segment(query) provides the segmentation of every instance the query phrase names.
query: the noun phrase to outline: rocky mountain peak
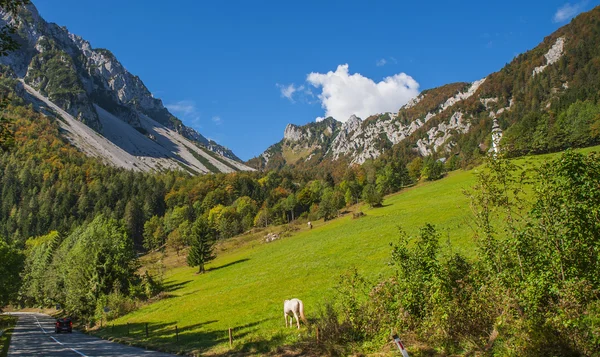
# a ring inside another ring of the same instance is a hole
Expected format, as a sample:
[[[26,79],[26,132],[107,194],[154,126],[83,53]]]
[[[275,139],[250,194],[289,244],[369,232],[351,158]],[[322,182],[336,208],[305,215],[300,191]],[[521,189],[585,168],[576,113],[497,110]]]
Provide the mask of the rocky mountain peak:
[[[343,131],[350,132],[356,130],[362,124],[362,120],[355,115],[354,114],[349,117],[347,121],[343,123],[342,128]]]
[[[70,33],[66,28],[45,21],[32,3],[13,15],[0,10],[0,26],[10,24],[16,27],[16,39],[22,47],[0,58],[0,64],[9,67],[27,87],[30,94],[29,98],[36,101],[38,106],[56,106],[63,115],[83,123],[105,139],[116,133],[114,127],[122,124],[111,120],[116,119],[134,128],[134,132],[157,144],[160,140],[146,127],[150,122],[170,130],[168,140],[159,143],[162,148],[154,147],[152,143],[131,143],[140,139],[118,135],[114,136],[116,146],[138,147],[135,152],[128,152],[127,155],[152,157],[150,161],[157,162],[156,152],[175,147],[199,146],[213,153],[215,157],[224,156],[228,164],[214,162],[206,167],[193,155],[182,166],[193,167],[194,172],[221,172],[229,170],[247,169],[229,149],[207,139],[195,130],[186,126],[166,109],[161,100],[154,97],[139,77],[130,73],[109,50],[93,48],[89,42],[77,35]],[[132,168],[133,158],[126,165],[117,156],[123,153],[105,157],[106,161],[123,167]],[[91,150],[84,141],[73,140],[78,145],[87,145],[82,152],[106,153],[104,149]],[[158,165],[138,163],[136,168],[155,169]],[[178,160],[178,155],[163,154]],[[168,144],[169,139],[180,142]],[[152,147],[153,153],[143,151]],[[168,165],[179,169],[181,165]],[[96,141],[104,143],[103,138]],[[187,165],[193,161],[194,165]]]
[[[284,132],[284,140],[291,141],[298,141],[302,139],[303,135],[303,131],[297,126],[293,124],[288,124],[285,129]]]

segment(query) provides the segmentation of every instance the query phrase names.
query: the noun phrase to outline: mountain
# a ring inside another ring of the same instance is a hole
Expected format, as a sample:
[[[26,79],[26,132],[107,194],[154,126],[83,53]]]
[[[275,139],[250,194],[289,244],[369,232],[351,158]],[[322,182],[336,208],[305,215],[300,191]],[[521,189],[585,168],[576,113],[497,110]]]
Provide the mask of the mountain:
[[[286,165],[291,165],[295,164],[300,160],[308,163],[313,162],[318,164],[322,159],[325,153],[324,148],[328,148],[333,139],[337,137],[343,124],[330,117],[322,121],[302,126],[291,124],[287,125],[284,132],[284,139],[278,143],[271,146],[262,154],[258,157],[252,159],[247,163],[251,166],[259,169],[268,168],[280,168]]]
[[[21,48],[0,58],[3,76],[18,78],[22,85],[18,91],[40,112],[56,118],[70,142],[88,155],[99,157],[108,164],[135,170],[148,171],[158,171],[166,169],[184,169],[193,174],[213,172],[228,172],[252,169],[245,165],[228,149],[206,138],[193,129],[186,126],[166,109],[161,100],[154,97],[139,77],[129,73],[109,50],[92,48],[89,42],[69,32],[66,28],[45,21],[31,3],[23,8],[14,16],[0,10],[0,26],[9,24],[17,28],[15,37]]]
[[[432,119],[458,102],[468,98],[473,95],[485,80],[472,83],[455,83],[424,91],[405,105],[396,113],[388,113],[376,114],[363,120],[353,115],[344,124],[332,118],[302,126],[290,124],[286,127],[283,140],[267,149],[263,154],[250,160],[248,164],[258,169],[280,167],[285,164],[296,164],[311,161],[318,164],[323,161],[344,159],[350,164],[361,164],[370,159],[375,159],[394,145],[411,138],[412,134]],[[425,156],[437,149],[449,138],[451,131],[467,131],[470,125],[463,119],[461,114],[457,114],[447,124],[443,124],[426,137],[420,138],[416,143],[420,153]],[[336,128],[328,131],[329,135],[325,135],[324,128]]]
[[[359,164],[387,153],[398,152],[410,152],[414,155],[444,157],[458,156],[466,162],[498,146],[514,155],[538,152],[558,151],[568,147],[596,144],[600,139],[600,116],[596,118],[600,93],[600,31],[600,6],[580,15],[545,39],[533,49],[516,57],[502,69],[472,83],[454,83],[423,91],[395,113],[375,113],[367,118],[352,117],[342,124],[330,118],[328,126],[339,128],[324,140],[317,140],[309,134],[321,131],[321,123],[310,123],[302,126],[288,126],[282,141],[270,147],[262,154],[248,161],[249,165],[259,169],[279,168],[284,164],[300,166],[340,162]],[[297,135],[287,135],[290,127]]]

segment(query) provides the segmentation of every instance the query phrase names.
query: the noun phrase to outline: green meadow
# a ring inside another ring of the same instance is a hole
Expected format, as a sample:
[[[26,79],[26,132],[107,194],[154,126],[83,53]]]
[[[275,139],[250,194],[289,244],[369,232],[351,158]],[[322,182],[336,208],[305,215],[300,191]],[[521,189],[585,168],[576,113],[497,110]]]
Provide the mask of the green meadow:
[[[367,215],[354,220],[351,213],[327,222],[313,222],[313,229],[308,229],[305,222],[298,225],[299,229],[290,236],[265,244],[263,238],[266,233],[236,237],[222,244],[217,258],[208,266],[209,272],[201,275],[196,274],[197,268],[186,267],[184,258],[169,254],[165,280],[167,291],[164,297],[116,320],[105,323],[104,328],[93,332],[101,336],[159,349],[185,353],[226,354],[233,352],[262,354],[279,346],[292,343],[309,333],[306,329],[284,329],[283,300],[295,297],[304,301],[306,315],[310,319],[324,302],[333,296],[340,275],[352,269],[371,279],[392,274],[393,270],[388,265],[391,249],[389,244],[398,241],[398,226],[414,236],[425,223],[434,224],[443,237],[442,246],[472,257],[475,247],[473,239],[472,214],[463,190],[471,188],[475,182],[475,173],[481,167],[468,171],[453,171],[440,181],[422,183],[385,198],[383,207],[371,208],[364,206],[353,207],[352,211],[362,211]],[[522,167],[532,169],[544,161],[559,154],[522,157],[514,161]],[[233,330],[233,347],[229,347],[228,328]],[[588,152],[600,149],[594,146],[580,151]],[[149,337],[146,339],[146,323]],[[177,326],[178,340],[174,330]]]

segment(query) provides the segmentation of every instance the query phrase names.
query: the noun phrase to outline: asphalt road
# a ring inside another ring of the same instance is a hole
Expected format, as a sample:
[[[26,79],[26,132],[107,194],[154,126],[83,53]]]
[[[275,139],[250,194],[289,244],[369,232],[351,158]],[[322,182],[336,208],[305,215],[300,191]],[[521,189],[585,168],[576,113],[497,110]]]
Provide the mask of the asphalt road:
[[[10,347],[8,353],[8,357],[37,356],[71,356],[75,357],[96,356],[132,356],[155,357],[164,357],[173,355],[123,345],[84,334],[74,330],[72,334],[66,333],[56,334],[54,330],[55,319],[47,315],[32,313],[11,313],[20,317],[12,335]]]

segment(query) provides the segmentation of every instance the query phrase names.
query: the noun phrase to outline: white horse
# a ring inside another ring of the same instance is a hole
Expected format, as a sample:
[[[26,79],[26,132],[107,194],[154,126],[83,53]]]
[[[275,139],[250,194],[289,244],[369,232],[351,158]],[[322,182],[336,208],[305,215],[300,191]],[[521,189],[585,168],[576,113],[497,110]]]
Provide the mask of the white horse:
[[[290,318],[289,322],[289,326],[292,327],[293,321],[295,317],[298,329],[300,328],[299,321],[299,316],[305,324],[309,324],[308,323],[304,315],[304,311],[303,302],[300,300],[295,298],[293,299],[284,301],[284,315],[286,326],[288,326],[288,317]]]

